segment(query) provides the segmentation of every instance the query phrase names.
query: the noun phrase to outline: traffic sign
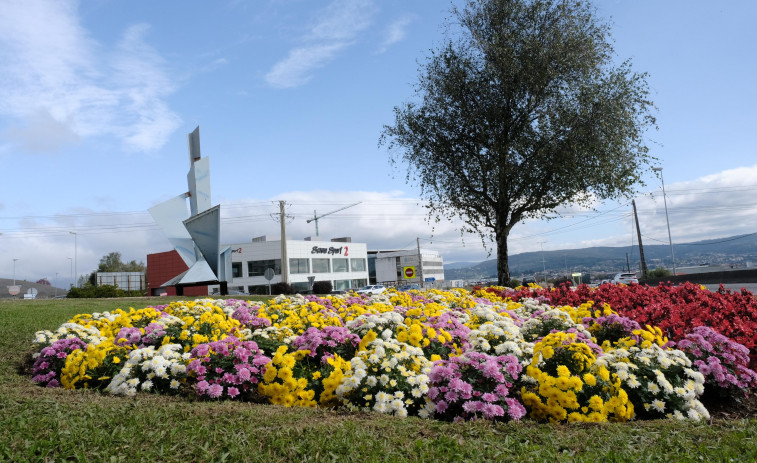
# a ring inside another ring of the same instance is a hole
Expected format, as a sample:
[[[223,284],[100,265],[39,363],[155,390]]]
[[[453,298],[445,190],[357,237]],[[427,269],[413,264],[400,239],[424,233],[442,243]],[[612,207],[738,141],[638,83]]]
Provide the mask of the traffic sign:
[[[405,280],[406,279],[411,279],[415,278],[415,267],[403,267],[403,272]]]

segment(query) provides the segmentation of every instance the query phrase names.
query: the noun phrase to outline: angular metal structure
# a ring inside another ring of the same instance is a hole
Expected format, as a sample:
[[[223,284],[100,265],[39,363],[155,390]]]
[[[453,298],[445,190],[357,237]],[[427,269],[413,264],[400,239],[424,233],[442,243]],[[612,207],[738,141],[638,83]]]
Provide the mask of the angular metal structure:
[[[231,278],[231,248],[220,250],[220,205],[211,208],[210,185],[210,171],[209,158],[202,158],[200,152],[199,126],[188,135],[188,144],[190,167],[187,177],[188,191],[176,197],[150,208],[149,212],[190,269],[166,282],[163,286],[191,286],[211,284],[221,284],[221,294],[226,294],[227,283]],[[187,197],[189,201],[189,212],[187,208]]]

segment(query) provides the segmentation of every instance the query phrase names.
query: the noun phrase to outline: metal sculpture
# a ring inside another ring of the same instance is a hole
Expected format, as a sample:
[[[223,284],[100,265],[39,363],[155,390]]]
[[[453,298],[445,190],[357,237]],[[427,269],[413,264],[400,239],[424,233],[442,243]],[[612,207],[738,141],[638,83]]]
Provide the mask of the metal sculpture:
[[[209,158],[202,158],[200,151],[199,125],[188,137],[190,168],[187,175],[188,191],[149,209],[150,214],[163,231],[189,269],[165,283],[161,286],[176,286],[178,295],[183,295],[183,287],[216,284],[220,284],[221,294],[227,294],[227,286],[231,273],[231,248],[220,249],[220,204],[211,208]],[[187,211],[187,197],[189,201],[189,211]]]

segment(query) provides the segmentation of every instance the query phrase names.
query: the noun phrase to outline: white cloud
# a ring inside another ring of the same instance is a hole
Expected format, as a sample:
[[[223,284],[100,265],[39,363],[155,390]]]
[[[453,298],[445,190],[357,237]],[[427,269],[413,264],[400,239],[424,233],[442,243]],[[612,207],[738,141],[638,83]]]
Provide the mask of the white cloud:
[[[406,37],[408,28],[415,19],[414,15],[406,15],[399,18],[390,24],[386,29],[384,33],[384,39],[379,48],[378,53],[383,53],[387,51],[389,47],[401,41]]]
[[[46,152],[53,151],[64,145],[76,142],[79,138],[71,129],[70,125],[55,119],[46,109],[40,109],[26,118],[23,126],[11,126],[6,130],[6,134],[13,143],[21,147],[24,151],[31,152]]]
[[[265,77],[266,82],[271,86],[277,88],[293,88],[306,84],[312,77],[312,71],[322,67],[334,60],[340,51],[353,44],[360,33],[370,26],[375,10],[372,0],[335,0],[318,13],[316,22],[305,36],[302,45],[291,50],[287,57],[275,64]]]
[[[0,11],[0,98],[0,115],[7,117],[25,129],[14,129],[15,138],[29,148],[29,136],[46,127],[55,129],[52,136],[45,146],[37,146],[51,151],[77,137],[116,135],[128,149],[144,151],[160,148],[179,124],[179,118],[168,106],[164,99],[176,89],[162,59],[144,40],[146,25],[136,25],[126,30],[116,50],[110,50],[93,40],[79,22],[75,2],[47,0],[15,0],[5,3]]]
[[[329,61],[346,45],[337,43],[336,44],[320,45],[294,49],[290,51],[289,55],[283,60],[275,64],[273,68],[266,74],[266,80],[272,87],[279,88],[293,88],[306,84],[312,77],[310,72],[325,65]]]

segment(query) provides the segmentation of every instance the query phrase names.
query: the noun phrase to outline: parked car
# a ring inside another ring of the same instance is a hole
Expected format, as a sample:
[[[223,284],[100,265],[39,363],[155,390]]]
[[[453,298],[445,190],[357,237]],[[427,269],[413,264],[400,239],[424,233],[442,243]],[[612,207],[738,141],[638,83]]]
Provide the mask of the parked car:
[[[382,285],[378,284],[379,285],[368,285],[359,289],[354,292],[360,294],[366,294],[370,296],[376,294],[380,294],[386,292],[386,287]]]
[[[620,284],[629,284],[633,283],[638,284],[638,280],[634,273],[619,273],[615,275],[611,283]]]

